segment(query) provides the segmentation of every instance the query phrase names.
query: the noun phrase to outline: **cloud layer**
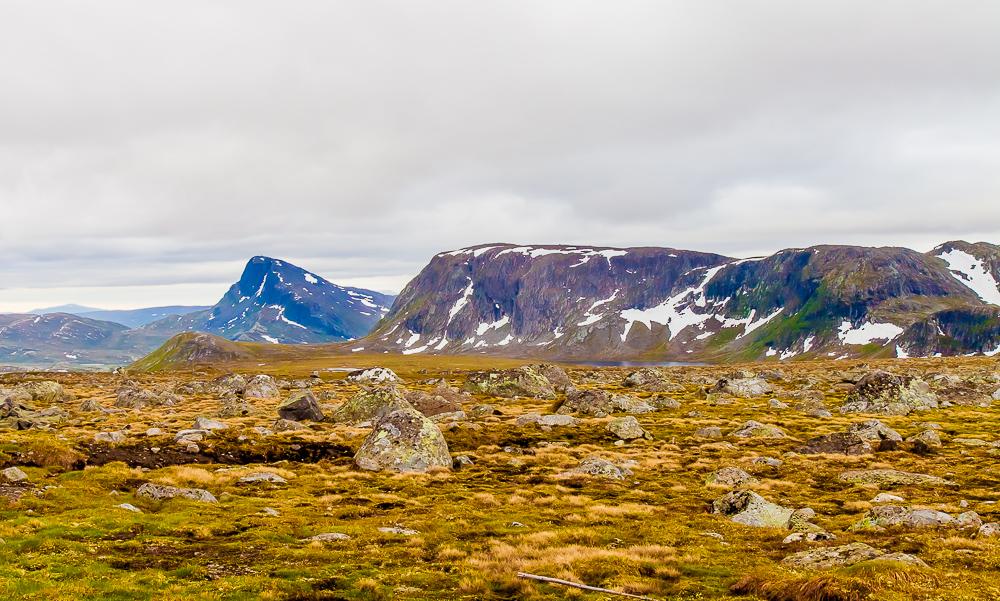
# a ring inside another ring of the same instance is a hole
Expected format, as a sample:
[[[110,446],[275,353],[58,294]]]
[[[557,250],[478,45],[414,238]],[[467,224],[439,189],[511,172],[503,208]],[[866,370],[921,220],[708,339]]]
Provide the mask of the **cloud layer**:
[[[335,281],[386,289],[399,288],[438,250],[491,241],[675,246],[743,256],[816,243],[901,244],[924,250],[951,237],[1000,240],[1000,4],[983,2],[631,2],[254,2],[174,2],[160,5],[110,0],[98,3],[13,1],[0,4],[0,253],[0,310],[23,310],[44,301],[133,306],[161,296],[165,302],[214,302],[251,254],[267,254],[295,261]]]

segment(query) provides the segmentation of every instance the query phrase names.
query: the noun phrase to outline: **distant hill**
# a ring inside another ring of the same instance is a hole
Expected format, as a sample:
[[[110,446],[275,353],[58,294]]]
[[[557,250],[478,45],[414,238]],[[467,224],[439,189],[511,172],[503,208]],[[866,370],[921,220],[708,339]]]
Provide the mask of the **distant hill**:
[[[102,309],[75,304],[66,304],[57,306],[30,310],[26,313],[40,315],[56,313],[64,313],[78,315],[82,313],[105,311]]]
[[[79,316],[119,323],[132,328],[138,328],[158,320],[173,316],[184,315],[208,309],[208,306],[165,306],[128,310],[100,310],[78,313]]]
[[[238,343],[211,334],[199,333],[183,333],[172,337],[158,349],[128,367],[137,371],[156,371],[212,363],[246,360],[252,358],[253,354]]]

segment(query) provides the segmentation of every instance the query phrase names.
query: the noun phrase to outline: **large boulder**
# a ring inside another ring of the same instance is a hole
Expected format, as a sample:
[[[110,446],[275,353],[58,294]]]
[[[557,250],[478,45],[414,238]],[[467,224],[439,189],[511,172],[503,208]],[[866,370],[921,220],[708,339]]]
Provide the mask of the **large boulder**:
[[[310,390],[298,390],[291,393],[288,398],[279,405],[277,412],[280,418],[295,421],[322,421],[324,416],[316,398]]]
[[[520,367],[507,370],[493,370],[469,374],[464,385],[464,389],[469,392],[507,398],[520,397],[528,397],[546,399],[553,399],[557,396],[551,382],[537,370],[531,367]]]
[[[763,527],[786,528],[794,510],[769,502],[755,492],[744,490],[728,493],[713,502],[712,507],[714,513],[728,516],[732,521],[750,526]]]
[[[141,409],[147,406],[171,406],[177,401],[177,396],[170,392],[156,392],[138,387],[135,383],[128,383],[118,389],[115,406],[119,408],[137,409]]]
[[[735,467],[724,467],[709,474],[706,478],[705,483],[709,486],[715,486],[727,488],[737,488],[758,483],[757,479],[752,476],[742,469]]]
[[[572,389],[567,391],[565,399],[558,409],[557,413],[564,414],[578,413],[597,417],[606,417],[615,410],[611,394],[603,390],[597,389]]]
[[[243,396],[247,385],[247,380],[242,374],[227,374],[217,378],[211,383],[210,388],[217,394],[222,397],[231,396]]]
[[[847,431],[873,443],[882,444],[886,442],[892,443],[899,442],[903,440],[900,434],[877,419],[872,419],[854,423],[848,427]]]
[[[247,399],[268,399],[280,397],[280,392],[277,383],[273,377],[261,374],[253,376],[246,384],[243,393],[243,397]]]
[[[657,392],[674,391],[683,388],[668,380],[662,371],[651,367],[645,367],[632,372],[625,378],[622,384],[626,387]]]
[[[450,468],[452,463],[447,444],[439,428],[430,420],[412,408],[404,408],[392,412],[383,417],[363,442],[355,456],[355,464],[361,469],[375,471],[424,472],[431,468]]]
[[[556,392],[564,392],[573,386],[572,381],[564,369],[555,365],[549,364],[539,364],[530,366],[532,368],[543,376],[549,381]]]
[[[58,382],[45,380],[47,381],[26,382],[15,387],[26,396],[26,400],[42,403],[53,403],[62,401],[67,399],[67,395],[62,386]]]
[[[938,408],[937,397],[931,390],[929,385],[921,379],[893,374],[882,370],[875,370],[864,375],[847,395],[845,404],[839,409],[843,413],[873,413],[885,415],[906,415],[912,412]]]
[[[338,423],[355,424],[377,420],[395,411],[402,409],[415,410],[413,406],[407,401],[400,389],[393,385],[379,385],[361,389],[352,397],[340,405],[332,414],[332,419]]]

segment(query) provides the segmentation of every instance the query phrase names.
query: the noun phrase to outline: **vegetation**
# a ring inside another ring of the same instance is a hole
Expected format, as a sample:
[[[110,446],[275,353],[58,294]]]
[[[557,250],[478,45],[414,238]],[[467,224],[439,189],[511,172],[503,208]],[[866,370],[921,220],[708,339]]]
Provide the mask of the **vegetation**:
[[[706,392],[717,380],[742,370],[774,370],[774,365],[674,367],[661,370],[679,407],[636,416],[653,439],[620,444],[604,428],[610,418],[581,418],[578,425],[548,428],[516,423],[527,412],[552,413],[552,400],[494,398],[476,394],[462,403],[467,413],[476,404],[491,403],[503,414],[441,424],[452,455],[469,455],[472,467],[410,475],[362,472],[353,466],[352,456],[370,429],[322,422],[303,430],[262,436],[252,428],[272,426],[280,398],[252,401],[252,414],[222,419],[231,427],[198,443],[198,452],[180,452],[173,436],[200,416],[216,418],[223,403],[214,392],[181,393],[174,404],[111,413],[82,411],[81,402],[93,398],[109,409],[126,378],[149,390],[180,390],[179,385],[211,380],[230,371],[296,380],[321,371],[311,389],[328,409],[356,393],[361,385],[344,380],[346,368],[379,365],[395,369],[408,389],[433,391],[439,378],[461,388],[468,370],[514,367],[521,362],[496,358],[339,354],[287,350],[292,356],[180,371],[125,374],[13,374],[0,377],[0,388],[28,380],[57,379],[72,397],[53,403],[67,414],[48,429],[7,430],[0,440],[0,467],[18,466],[27,473],[29,485],[0,485],[0,599],[605,599],[602,595],[517,578],[519,570],[661,599],[856,600],[1000,599],[1000,538],[980,538],[956,529],[852,530],[871,508],[878,486],[843,483],[837,476],[846,469],[889,468],[941,476],[957,484],[952,487],[899,486],[890,490],[911,504],[956,514],[973,508],[986,521],[1000,521],[1000,474],[994,445],[961,444],[954,439],[1000,440],[1000,411],[965,403],[927,413],[878,418],[906,437],[922,431],[921,421],[937,422],[946,444],[923,455],[906,447],[860,456],[796,454],[803,441],[872,417],[837,413],[847,392],[844,380],[868,369],[853,362],[803,362],[781,365],[773,394],[746,399]],[[782,543],[789,530],[743,526],[706,509],[726,489],[704,484],[709,473],[726,466],[741,467],[757,479],[749,488],[781,506],[814,508],[818,525],[837,536],[835,543]],[[920,557],[929,568],[875,562],[819,572],[783,568],[781,559],[796,551],[855,542]],[[948,393],[938,375],[948,375],[984,389],[999,386],[1000,365],[992,358],[889,361],[875,366],[925,378],[944,399]],[[565,367],[575,385],[652,399],[665,393],[624,388],[625,368]],[[219,499],[217,505],[182,499],[155,501],[135,494],[142,482],[206,489]],[[562,474],[594,454],[631,466],[633,476],[624,481]],[[729,434],[750,419],[780,427],[788,436],[780,439],[701,438],[695,431],[714,426]],[[833,410],[833,417],[815,417],[794,407],[806,390]],[[242,484],[240,478],[259,471],[277,474],[288,484]],[[94,442],[95,433],[122,431],[128,435],[118,444]],[[331,532],[349,535],[349,541],[309,542],[308,537]],[[782,459],[780,468],[751,463],[754,457]],[[784,410],[768,407],[771,396],[793,406]],[[124,502],[138,507],[142,514],[119,508]],[[164,434],[143,435],[154,426]],[[402,534],[378,529],[402,527]]]

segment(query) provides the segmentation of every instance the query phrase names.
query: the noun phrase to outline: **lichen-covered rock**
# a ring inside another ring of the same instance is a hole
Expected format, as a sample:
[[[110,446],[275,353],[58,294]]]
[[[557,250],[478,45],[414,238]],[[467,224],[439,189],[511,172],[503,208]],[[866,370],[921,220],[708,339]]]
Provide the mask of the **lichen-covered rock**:
[[[732,521],[753,527],[764,527],[785,528],[794,510],[770,502],[752,491],[743,490],[731,492],[715,500],[712,505],[713,513],[728,516]]]
[[[651,391],[673,391],[678,389],[677,385],[669,381],[662,371],[651,367],[639,369],[630,373],[623,381],[623,386],[633,388]]]
[[[840,474],[839,479],[843,481],[858,484],[870,484],[882,487],[907,486],[953,486],[954,483],[939,477],[925,474],[905,472],[892,469],[864,469],[846,471]]]
[[[58,382],[46,380],[19,384],[16,388],[20,391],[24,393],[28,400],[43,403],[51,403],[60,402],[66,400],[68,396],[62,386]]]
[[[217,394],[221,396],[243,396],[247,385],[247,379],[242,374],[227,374],[217,378],[210,384],[209,388]]]
[[[748,377],[731,379],[725,378],[719,380],[713,389],[714,392],[720,392],[743,398],[750,398],[761,397],[772,393],[774,390],[773,386],[764,379],[755,377]]]
[[[377,420],[395,411],[403,409],[417,411],[406,399],[400,389],[393,385],[379,385],[361,389],[352,397],[339,406],[332,414],[332,419],[338,423],[355,424]]]
[[[291,393],[288,398],[279,405],[277,412],[280,418],[296,421],[322,421],[324,416],[316,398],[310,390],[298,390]]]
[[[223,430],[229,428],[228,424],[215,420],[201,416],[195,418],[191,429],[210,430]]]
[[[310,428],[306,425],[294,420],[278,418],[271,427],[271,430],[276,433],[298,431],[309,430]]]
[[[530,366],[548,380],[556,392],[564,392],[573,387],[573,383],[566,371],[560,367],[550,364],[539,364]]]
[[[988,523],[983,523],[976,534],[976,538],[991,538],[1000,537],[1000,523],[996,522],[992,522]]]
[[[737,438],[783,438],[787,436],[781,429],[776,426],[761,423],[750,419],[730,435]]]
[[[940,448],[943,446],[940,434],[935,430],[928,429],[916,435],[907,438],[906,442],[912,446],[913,451],[920,453],[928,453]]]
[[[632,476],[631,470],[624,466],[615,463],[597,456],[590,456],[581,461],[579,466],[570,470],[560,473],[558,477],[564,477],[587,476],[613,480],[624,480]]]
[[[606,430],[621,440],[628,441],[640,439],[652,439],[652,436],[645,430],[641,426],[637,419],[632,415],[612,419],[606,427]]]
[[[536,412],[530,412],[518,417],[515,422],[517,426],[523,426],[531,424],[535,424],[544,428],[574,426],[578,423],[577,419],[570,415],[558,414],[543,415]]]
[[[266,375],[254,375],[246,384],[243,393],[243,397],[247,399],[268,399],[280,397],[280,392],[277,383],[273,377]]]
[[[735,467],[724,467],[709,474],[706,478],[705,483],[709,486],[716,486],[730,488],[737,488],[757,483],[757,479],[752,476],[742,469]]]
[[[146,482],[135,491],[137,496],[144,497],[159,501],[180,497],[200,502],[217,503],[216,497],[206,490],[189,488],[181,488],[170,486],[154,484]]]
[[[390,369],[381,367],[372,367],[353,371],[348,374],[346,378],[347,381],[358,383],[398,383],[402,381],[400,377],[395,372]]]
[[[141,388],[134,384],[127,384],[118,390],[115,406],[119,408],[141,409],[147,406],[170,406],[176,403],[177,397],[173,393],[167,392],[156,392]]]
[[[117,444],[126,440],[126,434],[121,431],[111,431],[109,432],[99,432],[95,434],[93,438],[94,442],[98,442],[110,444]]]
[[[643,414],[655,411],[656,407],[643,399],[629,395],[612,395],[611,400],[611,404],[614,411],[629,414]]]
[[[605,417],[611,414],[615,408],[612,402],[612,397],[608,392],[598,389],[568,390],[565,399],[556,412],[563,414],[578,413],[597,417]]]
[[[872,453],[874,450],[869,441],[854,433],[846,432],[837,432],[819,436],[807,440],[804,445],[798,448],[797,452],[804,454],[828,454],[859,455]]]
[[[507,370],[493,370],[482,372],[469,373],[463,389],[470,392],[506,398],[525,397],[545,399],[555,399],[556,393],[552,384],[547,378],[534,368],[528,367],[520,367]]]
[[[864,543],[858,542],[835,547],[827,547],[795,553],[785,558],[782,562],[786,566],[805,569],[825,569],[837,567],[850,566],[865,561],[874,560],[885,553]]]
[[[955,526],[963,530],[971,530],[978,531],[983,524],[982,520],[978,513],[974,511],[966,511],[955,517]]]
[[[852,528],[857,529],[897,527],[916,529],[956,525],[954,517],[946,513],[930,509],[913,509],[896,505],[881,505],[871,509],[865,517]]]
[[[864,439],[876,443],[881,443],[882,441],[899,442],[903,440],[900,434],[877,419],[873,419],[851,424],[847,430],[850,433],[855,434]]]
[[[432,468],[451,469],[452,461],[447,444],[439,428],[430,420],[412,408],[395,410],[384,416],[362,443],[354,458],[357,468],[373,471],[424,472]]]
[[[906,415],[914,411],[921,411],[938,408],[938,400],[928,384],[922,380],[908,376],[901,376],[876,369],[862,377],[848,394],[845,403],[839,410],[843,413],[874,413],[886,415]]]
[[[0,481],[8,483],[16,483],[28,481],[28,476],[24,471],[17,467],[9,467],[0,471]]]
[[[708,427],[703,427],[696,430],[695,429],[694,436],[701,438],[714,439],[719,439],[723,438],[723,434],[721,428],[713,426]]]

